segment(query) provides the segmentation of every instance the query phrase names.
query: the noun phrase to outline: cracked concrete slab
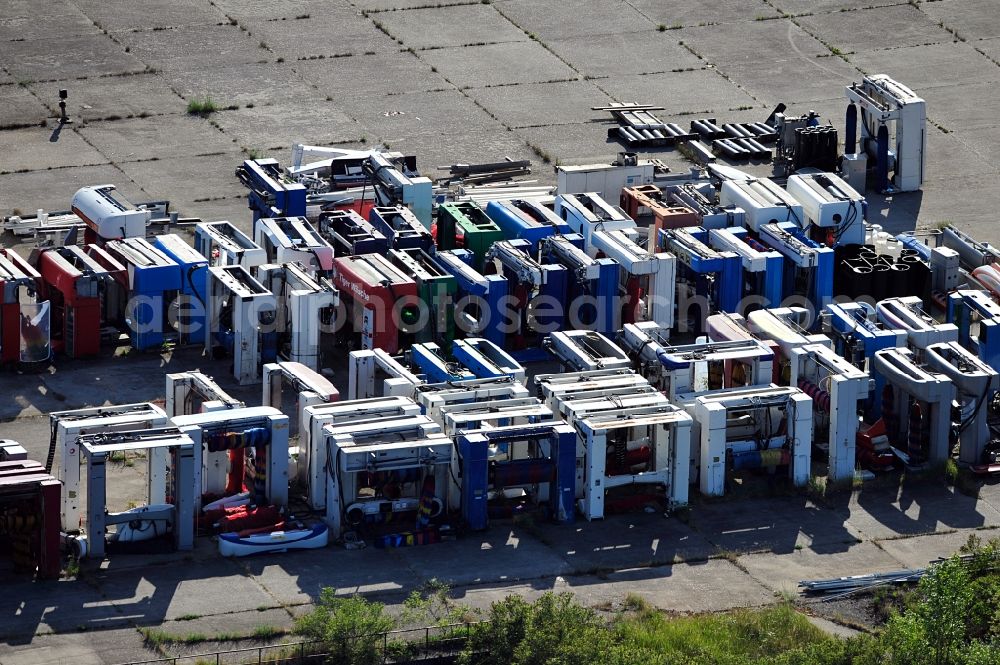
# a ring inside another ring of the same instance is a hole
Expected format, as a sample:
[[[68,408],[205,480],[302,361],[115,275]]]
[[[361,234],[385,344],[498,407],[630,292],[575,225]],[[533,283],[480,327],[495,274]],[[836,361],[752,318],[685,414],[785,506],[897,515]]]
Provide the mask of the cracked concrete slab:
[[[805,580],[823,579],[867,573],[886,572],[902,569],[904,565],[871,542],[866,541],[855,545],[835,556],[828,556],[805,548],[788,553],[778,555],[770,553],[750,554],[738,557],[736,563],[769,589],[777,593],[794,593],[798,591],[798,582]]]
[[[703,65],[701,59],[679,44],[675,32],[650,30],[644,33],[595,35],[546,41],[546,46],[569,63],[585,77],[609,77],[667,71],[678,69],[697,68]],[[630,57],[622,57],[623,53],[628,53]]]
[[[268,608],[265,604],[256,608],[248,606],[245,611],[227,612],[208,612],[201,614],[184,615],[162,624],[160,630],[179,638],[195,635],[211,638],[219,635],[248,636],[257,631],[269,629],[278,632],[277,638],[281,641],[298,641],[298,638],[283,635],[282,631],[290,630],[293,623],[293,617],[286,609],[279,607]],[[186,653],[204,653],[218,650],[245,648],[251,645],[243,641],[228,640],[224,641],[208,639],[197,644],[165,644],[166,651],[172,655],[182,655]]]
[[[961,494],[942,485],[900,490],[896,496],[886,496],[886,492],[876,492],[870,495],[863,491],[852,497],[848,505],[850,525],[862,532],[865,538],[879,540],[897,535],[908,535],[928,533],[940,530],[967,529],[1000,524],[1000,513],[987,503]]]
[[[808,31],[830,45],[844,51],[912,46],[930,43],[939,43],[953,41],[954,37],[919,9],[909,4],[862,9],[852,12],[842,12],[805,16],[795,19]]]
[[[408,549],[402,557],[406,567],[420,582],[436,579],[452,586],[464,586],[497,583],[504,584],[529,580],[544,575],[566,575],[572,570],[561,556],[516,526],[512,529],[502,524],[496,524],[488,531],[481,534],[470,534],[456,541],[433,546]]]
[[[42,10],[37,2],[28,7],[22,3],[5,3],[4,13],[0,18],[0,42],[16,40],[50,40],[55,33],[61,36],[94,35],[102,32],[84,13],[68,2],[45,3],[46,8]]]
[[[380,13],[388,11],[403,10],[425,7],[429,4],[426,0],[354,0],[352,4],[365,11],[370,11],[374,13]],[[469,0],[440,0],[434,3],[437,7],[454,5],[469,4]]]
[[[771,108],[780,103],[786,103],[790,108],[802,103],[833,99],[844,99],[843,88],[862,78],[859,72],[850,64],[837,57],[822,57],[760,62],[726,66],[724,73],[760,102]]]
[[[254,580],[245,576],[239,566],[229,559],[217,558],[199,561],[197,566],[176,565],[110,572],[95,573],[94,578],[104,598],[136,625],[155,626],[164,621],[197,614],[218,614],[241,611],[262,606],[274,606],[273,598]]]
[[[370,18],[376,26],[381,24],[391,37],[401,40],[405,47],[418,49],[528,40],[528,36],[502,16],[491,5],[469,4],[373,14]]]
[[[323,95],[310,83],[305,81],[293,68],[293,63],[271,62],[205,68],[194,71],[168,72],[162,77],[169,82],[170,87],[186,99],[199,99],[210,98],[224,108],[233,105],[244,107],[291,101],[305,103]],[[183,101],[180,110],[185,110]]]
[[[657,26],[628,3],[611,0],[566,0],[556,3],[539,3],[528,0],[509,0],[497,4],[497,9],[525,32],[534,34],[544,42],[553,39],[565,39],[574,37],[615,33],[641,33]]]
[[[232,65],[239,65],[271,60],[275,57],[259,44],[261,39],[236,26],[225,23],[219,25],[213,24],[195,25],[153,31],[116,33],[115,38],[134,55],[150,66],[160,70],[178,72]]]
[[[973,47],[1000,66],[1000,37],[996,38],[984,39],[974,43]]]
[[[579,522],[573,525],[550,526],[534,535],[568,562],[575,574],[600,569],[617,569],[664,565],[681,561],[708,559],[717,549],[704,536],[677,519],[657,514],[636,513],[610,517],[600,522]]]
[[[503,123],[511,127],[544,126],[577,123],[608,118],[607,112],[590,110],[594,106],[605,106],[613,101],[610,96],[603,92],[592,81],[573,81],[569,82],[530,84],[468,90],[468,94]]]
[[[762,0],[690,0],[679,3],[665,3],[658,0],[629,0],[629,4],[659,26],[661,24],[669,28],[676,25],[687,27],[703,24],[711,24],[753,21],[755,17],[770,17],[779,15],[775,8]]]
[[[780,553],[786,553],[805,548],[817,553],[832,554],[846,551],[858,542],[860,533],[850,524],[845,522],[845,514],[841,511],[826,509],[797,497],[783,497],[756,500],[751,503],[738,502],[734,504],[707,504],[699,506],[692,518],[692,524],[697,532],[721,551],[730,552],[750,552],[764,550]]]
[[[348,102],[343,105],[369,133],[369,139],[375,138],[392,143],[429,135],[439,136],[450,133],[448,127],[457,134],[461,131],[481,136],[503,132],[503,127],[465,95],[455,89],[436,92],[419,92],[388,96],[363,103]]]
[[[224,15],[209,2],[201,0],[176,0],[156,6],[156,10],[151,12],[148,6],[128,0],[74,0],[79,8],[101,28],[111,32],[137,30],[151,30],[155,28],[197,25],[212,25],[226,20]]]
[[[417,136],[408,136],[390,143],[391,149],[417,156],[419,169],[428,177],[434,178],[447,176],[447,170],[438,170],[438,167],[459,163],[471,164],[502,161],[508,157],[512,160],[531,160],[532,173],[544,178],[549,177],[551,167],[541,164],[520,136],[513,132],[498,131],[482,135],[470,134],[457,135],[444,132],[437,134],[428,133]]]
[[[346,0],[271,0],[267,2],[247,2],[243,0],[212,0],[217,8],[226,15],[240,19],[263,21],[268,20],[293,20],[297,17],[325,11],[333,7],[349,8],[352,4]]]
[[[944,43],[875,51],[861,51],[847,57],[852,63],[868,74],[888,73],[898,81],[903,81],[913,90],[924,90],[935,87],[1000,80],[1000,67],[979,52],[969,44],[957,42]]]
[[[708,61],[723,70],[742,64],[786,60],[800,58],[812,58],[830,53],[829,49],[788,19],[753,21],[739,24],[735,29],[738,33],[738,38],[734,38],[733,30],[721,30],[713,26],[687,28],[674,32],[675,36]]]
[[[290,555],[265,555],[242,560],[239,565],[267,592],[269,607],[275,604],[292,605],[312,602],[318,598],[323,587],[332,587],[338,594],[395,595],[403,596],[424,580],[407,568],[406,559],[392,551],[344,550],[338,549],[301,550]],[[406,550],[407,555],[425,547]]]
[[[132,200],[150,200],[151,196],[133,183],[117,168],[109,163],[95,166],[70,167],[53,171],[43,170],[0,175],[0,192],[3,192],[3,203],[0,207],[0,215],[10,214],[17,208],[29,214],[40,208],[51,211],[68,209],[73,195],[79,187],[96,184],[115,183],[124,196]]]
[[[308,18],[279,21],[250,21],[248,25],[255,39],[259,37],[276,56],[284,57],[288,62],[321,55],[329,56],[348,53],[359,55],[365,52],[400,47],[394,40],[376,28],[373,22],[363,16],[355,8],[334,6],[313,10]]]
[[[10,84],[0,87],[0,94],[4,101],[0,106],[0,128],[22,127],[33,125],[38,125],[50,116],[49,112],[37,97],[30,92],[29,86],[25,85]]]
[[[122,171],[156,199],[169,199],[174,193],[182,193],[178,189],[166,186],[166,183],[186,181],[182,194],[190,200],[209,199],[225,196],[235,196],[245,193],[245,189],[235,176],[235,168],[247,156],[240,152],[228,152],[220,154],[207,155],[196,157],[171,157],[154,161],[126,162],[120,165]],[[235,151],[238,147],[233,143],[232,147]],[[192,177],[192,173],[197,173],[198,177]]]
[[[366,132],[365,128],[341,111],[334,102],[326,102],[321,106],[307,107],[287,101],[279,104],[257,106],[215,114],[213,119],[227,136],[236,140],[236,145],[250,148],[269,149],[281,146],[289,149],[293,143],[326,144],[358,140]]]
[[[1000,15],[995,4],[990,0],[951,0],[945,3],[924,3],[918,8],[932,20],[943,22],[945,26],[956,31],[960,38],[972,40],[988,38],[1000,37]]]
[[[102,33],[62,37],[55,48],[49,40],[39,40],[8,42],[5,46],[5,67],[18,81],[62,80],[137,73],[145,70],[145,64]]]
[[[607,128],[615,126],[610,119],[606,123],[590,122],[520,128],[515,130],[516,134],[524,138],[527,142],[536,147],[553,162],[564,164],[573,164],[611,162],[622,149],[621,143],[615,139],[609,139],[606,135]]]
[[[999,126],[1000,122],[992,106],[995,102],[996,84],[985,82],[933,88],[921,90],[920,95],[927,101],[928,116],[941,124],[950,131],[972,130]]]
[[[348,58],[296,61],[292,66],[304,79],[318,87],[317,101],[329,96],[339,105],[344,100],[352,100],[356,105],[391,95],[451,88],[442,75],[432,71],[431,65],[419,59],[416,55],[394,49],[380,49],[369,55],[364,54]]]
[[[111,160],[118,163],[153,159],[195,157],[206,154],[233,151],[232,139],[210,124],[206,118],[184,114],[177,114],[161,117],[137,118],[103,122],[90,123],[78,130],[87,142]],[[164,140],[164,131],[172,138],[168,141]]]
[[[3,665],[65,665],[68,661],[80,665],[106,665],[128,662],[141,662],[161,658],[160,654],[144,646],[142,638],[134,628],[120,628],[89,632],[74,632],[63,634],[37,636],[28,644],[11,644],[4,648]]]
[[[980,176],[992,174],[1000,174],[1000,163],[997,159],[1000,141],[992,128],[945,133],[935,128],[927,132],[927,151],[936,155],[935,162],[932,168],[926,171],[926,179],[931,180],[945,180],[954,185],[955,174],[963,171]]]
[[[897,538],[878,541],[879,547],[909,568],[922,568],[938,558],[947,558],[958,553],[960,548],[967,543],[970,536],[981,536],[984,542],[994,535],[992,531],[961,530],[949,533],[939,533]]]
[[[678,116],[718,112],[723,112],[741,107],[757,105],[758,101],[714,69],[697,69],[693,71],[671,72],[633,76],[621,76],[594,82],[619,102],[649,103],[661,106],[666,110],[653,112],[665,123]]]
[[[32,641],[30,637],[39,633],[96,630],[127,625],[127,620],[101,594],[96,588],[87,582],[75,580],[62,580],[41,585],[20,578],[8,577],[8,573],[4,572],[2,582],[4,594],[0,595],[0,642],[14,645]]]
[[[533,41],[528,41],[455,48],[451,47],[421,52],[420,58],[433,66],[455,86],[477,88],[490,86],[541,82],[577,78],[577,73],[549,51]]]
[[[0,153],[4,154],[2,169],[10,171],[51,169],[72,166],[83,166],[104,164],[109,162],[108,158],[89,145],[74,130],[65,128],[60,131],[57,126],[11,130],[0,132]]]
[[[186,102],[171,89],[171,82],[164,76],[159,74],[143,73],[132,76],[122,77],[88,78],[82,81],[38,83],[28,86],[48,107],[50,117],[58,117],[59,89],[67,89],[69,94],[67,101],[67,114],[75,120],[96,120],[113,116],[121,117],[181,113],[185,112]]]
[[[827,13],[853,11],[877,5],[899,4],[901,0],[888,0],[877,2],[870,0],[773,0],[771,4],[783,11],[795,15],[809,13]]]
[[[735,599],[739,599],[739,607],[763,606],[775,601],[774,593],[723,558],[700,563],[621,570],[599,577],[590,576],[565,578],[566,590],[572,591],[581,603],[592,606],[605,606],[609,603],[619,603],[630,593],[642,597],[661,610],[689,613],[713,612],[732,608]]]

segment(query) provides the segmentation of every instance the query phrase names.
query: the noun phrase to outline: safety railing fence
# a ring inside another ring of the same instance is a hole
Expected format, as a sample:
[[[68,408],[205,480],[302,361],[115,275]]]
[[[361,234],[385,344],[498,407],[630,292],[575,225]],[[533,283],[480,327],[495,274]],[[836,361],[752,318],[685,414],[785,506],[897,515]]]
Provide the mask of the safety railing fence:
[[[333,642],[321,641],[304,641],[180,655],[145,661],[132,661],[126,665],[319,665],[323,663],[335,663],[339,665],[370,665],[433,661],[446,662],[462,652],[473,630],[485,622],[469,622],[419,628],[403,629],[374,634],[353,636]]]

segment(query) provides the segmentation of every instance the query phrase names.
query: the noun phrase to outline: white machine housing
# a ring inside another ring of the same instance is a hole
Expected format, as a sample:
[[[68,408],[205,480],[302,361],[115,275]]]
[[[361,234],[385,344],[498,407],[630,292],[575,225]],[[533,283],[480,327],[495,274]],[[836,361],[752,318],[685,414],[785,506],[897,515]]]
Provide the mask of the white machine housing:
[[[584,330],[571,330],[567,331],[554,331],[547,337],[546,347],[562,362],[563,366],[571,371],[580,371],[602,369],[628,368],[631,363],[627,354],[612,341],[602,334],[594,331]]]
[[[813,423],[817,428],[822,417],[828,419],[828,478],[832,481],[850,481],[854,475],[856,460],[856,437],[859,425],[859,413],[872,388],[872,382],[867,373],[856,367],[824,345],[812,344],[793,349],[791,353],[791,374],[790,385],[802,389],[805,381],[829,395],[828,409],[822,409],[818,400],[813,400],[814,414]]]
[[[299,439],[297,467],[298,471],[297,479],[306,486],[306,493],[310,507],[315,510],[325,510],[327,505],[327,475],[330,471],[325,427],[354,426],[382,420],[394,420],[419,416],[420,408],[408,397],[383,397],[371,399],[351,400],[341,402],[300,405],[299,416]]]
[[[570,194],[592,192],[609,199],[617,199],[624,187],[653,184],[657,168],[656,162],[644,159],[636,159],[633,165],[620,164],[561,165],[556,167],[558,187],[557,191],[561,194]]]
[[[746,180],[723,180],[720,195],[720,203],[724,206],[736,206],[743,209],[745,226],[756,233],[764,223],[792,222],[800,227],[804,227],[804,211],[801,203],[791,194],[768,178]]]
[[[455,403],[441,407],[437,414],[444,433],[453,438],[465,430],[478,430],[519,425],[528,425],[553,420],[553,412],[533,396],[524,398],[496,400],[492,401]]]
[[[796,174],[789,176],[786,186],[787,190],[802,206],[805,216],[803,226],[810,224],[823,228],[836,228],[835,235],[838,244],[844,245],[855,244],[863,244],[865,239],[865,227],[864,222],[865,198],[837,175],[832,173],[816,173],[814,174]]]
[[[749,330],[760,339],[769,340],[775,342],[786,360],[791,358],[792,350],[807,345],[817,344],[832,348],[832,341],[825,335],[821,333],[809,333],[800,324],[811,315],[806,308],[798,307],[783,307],[750,312],[746,318]]]
[[[674,326],[676,287],[677,257],[668,252],[651,252],[639,245],[640,234],[634,230],[624,228],[607,230],[601,225],[591,233],[586,246],[591,256],[603,255],[613,260],[620,266],[619,291],[627,293],[626,281],[632,276],[646,278],[646,301],[639,315],[669,328]],[[655,246],[651,238],[648,245]]]
[[[306,217],[288,217],[284,218],[260,218],[254,223],[254,241],[266,251],[268,263],[288,264],[299,262],[311,274],[330,271],[333,267],[334,249],[317,231]]]
[[[288,361],[302,364],[313,370],[319,370],[320,339],[323,332],[334,332],[336,309],[340,303],[339,292],[328,279],[311,275],[300,263],[288,263],[281,265],[266,264],[257,269],[257,279],[274,294],[283,294],[283,299],[277,306],[276,329],[289,340]]]
[[[357,523],[367,515],[387,512],[415,511],[420,504],[421,483],[414,483],[414,491],[411,496],[393,499],[359,496],[358,475],[415,469],[435,475],[435,492],[439,499],[438,514],[448,510],[449,469],[452,463],[453,441],[441,433],[439,427],[423,415],[407,419],[378,421],[360,425],[347,425],[342,428],[329,426],[324,430],[328,459],[332,460],[327,480],[325,521],[331,529],[333,537],[340,537],[347,527]]]
[[[647,380],[630,369],[618,369],[616,370],[601,370],[535,375],[535,386],[539,396],[547,406],[557,411],[560,400],[572,395],[581,395],[593,391],[609,391],[602,394],[633,394],[637,392],[650,392],[654,391]]]
[[[872,360],[871,368],[897,389],[894,394],[895,404],[893,411],[899,419],[899,431],[901,439],[906,439],[909,425],[908,410],[902,407],[907,403],[907,394],[929,407],[929,414],[923,415],[930,418],[930,436],[928,456],[931,463],[944,463],[950,452],[949,432],[951,421],[950,414],[952,401],[955,397],[955,387],[948,377],[918,363],[916,355],[909,348],[890,348],[876,351]],[[883,414],[887,407],[883,403]]]
[[[729,341],[707,341],[684,345],[670,344],[665,330],[650,321],[636,324],[626,324],[620,334],[621,343],[629,350],[634,365],[645,378],[672,399],[679,393],[701,392],[709,389],[709,363],[723,362],[722,387],[731,388],[741,386],[768,385],[772,377],[774,354],[766,344],[751,338]],[[734,381],[734,368],[737,363],[743,365],[745,369],[742,385]]]
[[[61,500],[61,522],[63,530],[74,531],[80,529],[81,513],[81,457],[77,440],[79,436],[158,428],[164,427],[168,422],[167,414],[159,407],[151,403],[136,403],[132,404],[109,406],[54,412],[49,415],[50,429],[50,446],[54,446],[54,475],[62,483]],[[166,502],[166,480],[168,450],[164,449],[154,450],[148,453],[147,497],[151,504],[162,504]]]
[[[966,465],[978,465],[982,463],[983,452],[992,439],[988,421],[988,406],[994,395],[1000,388],[1000,374],[977,356],[963,347],[957,342],[930,344],[924,351],[924,361],[927,367],[948,377],[955,386],[959,407],[959,461]]]
[[[166,413],[171,418],[181,415],[186,415],[197,412],[211,412],[245,407],[243,402],[232,397],[221,388],[213,378],[195,370],[187,372],[166,374]],[[195,398],[199,399],[200,403],[196,411],[195,407]]]
[[[527,388],[522,384],[505,377],[500,378],[478,379],[438,384],[425,384],[418,387],[415,392],[415,400],[425,414],[437,422],[444,424],[443,411],[451,405],[479,403],[500,400],[519,400],[528,398],[530,394]]]
[[[592,232],[596,230],[609,231],[622,230],[635,232],[637,225],[619,206],[610,204],[599,195],[593,192],[573,194],[559,194],[555,199],[554,210],[571,228],[573,232],[583,236],[586,249],[590,252]]]
[[[932,344],[958,341],[958,327],[950,323],[939,323],[923,310],[923,301],[917,296],[906,296],[882,300],[876,304],[876,313],[879,321],[888,328],[905,330],[910,346],[916,349],[925,349]]]
[[[112,184],[82,187],[73,195],[70,209],[95,233],[103,239],[115,239],[145,237],[146,227],[152,216],[151,211],[143,208],[138,208],[121,196],[113,194],[117,187]]]
[[[214,335],[220,328],[220,321],[225,310],[230,308],[230,317],[234,339],[231,351],[233,359],[233,372],[240,385],[255,383],[261,378],[261,367],[262,335],[276,330],[277,304],[274,294],[252,276],[248,270],[241,265],[212,266],[208,270],[207,294],[208,298],[206,319],[209,326],[205,344],[207,353],[211,354],[215,342]]]
[[[194,242],[196,250],[208,260],[210,266],[241,265],[249,270],[267,262],[266,251],[228,220],[214,222],[201,222],[196,225]]]
[[[426,382],[382,349],[363,350],[349,352],[349,383],[347,399],[352,400],[383,396],[400,396],[413,397],[415,387]],[[376,373],[381,373],[385,376],[380,387],[376,383]]]

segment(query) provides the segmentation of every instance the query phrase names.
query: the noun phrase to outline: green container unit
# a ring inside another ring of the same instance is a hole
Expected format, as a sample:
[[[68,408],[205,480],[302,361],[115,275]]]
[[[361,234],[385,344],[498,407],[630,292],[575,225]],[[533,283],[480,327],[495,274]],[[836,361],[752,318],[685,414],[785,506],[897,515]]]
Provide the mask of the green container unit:
[[[446,353],[450,353],[456,331],[454,307],[457,295],[457,283],[454,277],[438,264],[431,255],[419,248],[395,249],[389,251],[389,258],[393,265],[417,283],[417,294],[420,302],[427,307],[426,322],[415,333],[415,341],[420,343],[433,342],[441,346]]]
[[[497,241],[504,240],[503,231],[486,214],[480,206],[474,202],[443,203],[438,209],[437,230],[437,247],[441,250],[464,248],[473,253],[475,262],[473,267],[478,271],[482,271],[486,252]]]

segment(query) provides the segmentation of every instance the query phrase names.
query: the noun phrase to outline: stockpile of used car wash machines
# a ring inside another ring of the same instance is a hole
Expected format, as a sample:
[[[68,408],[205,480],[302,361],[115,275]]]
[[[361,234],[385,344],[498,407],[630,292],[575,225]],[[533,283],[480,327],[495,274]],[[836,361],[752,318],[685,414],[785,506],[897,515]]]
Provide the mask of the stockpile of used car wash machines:
[[[558,186],[453,183],[443,188],[417,173],[414,158],[386,151],[352,151],[296,145],[289,168],[271,159],[246,160],[237,170],[253,213],[252,224],[172,219],[154,206],[134,206],[106,185],[77,190],[70,211],[6,220],[6,229],[51,238],[26,256],[0,251],[0,356],[7,365],[54,362],[72,372],[74,359],[97,356],[107,335],[140,351],[191,346],[231,366],[230,386],[262,385],[260,404],[237,399],[206,374],[174,366],[165,377],[166,404],[134,403],[52,413],[46,463],[31,462],[16,442],[0,444],[0,538],[11,543],[20,563],[46,576],[57,572],[60,546],[92,558],[127,550],[191,549],[197,535],[214,534],[225,556],[328,545],[399,547],[434,543],[521,513],[539,513],[561,524],[633,510],[672,511],[690,503],[691,492],[716,497],[757,476],[802,487],[816,474],[840,483],[906,466],[933,468],[951,458],[976,473],[1000,473],[995,420],[1000,409],[1000,251],[953,228],[893,235],[866,220],[866,187],[897,194],[920,188],[924,164],[924,101],[886,76],[871,76],[847,88],[845,155],[837,155],[837,131],[810,112],[796,118],[777,111],[763,123],[727,124],[705,117],[684,130],[636,104],[611,108],[626,143],[675,145],[702,162],[688,172],[672,173],[659,161],[624,152],[614,164],[557,167]],[[145,459],[146,496],[129,511],[108,511],[110,459],[134,451]],[[771,178],[723,164],[745,158],[735,148],[754,149]]]

